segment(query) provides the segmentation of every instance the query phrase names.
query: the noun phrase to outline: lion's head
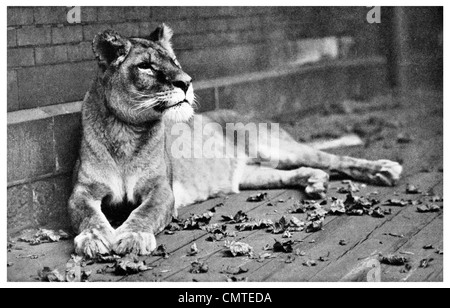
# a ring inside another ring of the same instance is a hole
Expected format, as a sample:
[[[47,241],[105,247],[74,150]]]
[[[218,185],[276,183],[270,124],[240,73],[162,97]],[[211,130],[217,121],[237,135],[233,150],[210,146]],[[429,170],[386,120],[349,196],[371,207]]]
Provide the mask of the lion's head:
[[[193,116],[194,94],[190,76],[183,71],[175,56],[171,44],[172,30],[162,23],[148,38],[125,38],[113,30],[107,30],[97,35],[93,41],[93,50],[98,60],[100,69],[99,79],[104,90],[105,103],[110,111],[121,120],[131,124],[139,124],[163,118],[173,121],[186,121]]]

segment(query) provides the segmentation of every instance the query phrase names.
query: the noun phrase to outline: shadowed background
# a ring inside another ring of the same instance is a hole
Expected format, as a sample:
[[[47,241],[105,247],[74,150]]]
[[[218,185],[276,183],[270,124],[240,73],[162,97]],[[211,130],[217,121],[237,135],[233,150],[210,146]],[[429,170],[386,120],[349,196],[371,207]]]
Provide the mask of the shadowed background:
[[[374,97],[401,93],[413,89],[435,90],[442,91],[442,71],[443,9],[436,7],[381,8],[381,24],[369,24],[365,17],[371,8],[363,7],[92,7],[81,7],[81,24],[68,24],[66,17],[68,7],[9,7],[7,11],[7,51],[8,169],[8,232],[13,233],[29,227],[48,226],[67,226],[66,203],[71,191],[71,171],[77,155],[80,133],[80,102],[88,89],[97,67],[91,49],[91,41],[96,33],[111,27],[125,36],[145,37],[161,22],[167,23],[175,32],[173,42],[177,56],[185,71],[194,77],[201,111],[223,108],[230,108],[279,120],[317,113],[328,114],[347,112],[344,103],[350,101],[368,107]]]

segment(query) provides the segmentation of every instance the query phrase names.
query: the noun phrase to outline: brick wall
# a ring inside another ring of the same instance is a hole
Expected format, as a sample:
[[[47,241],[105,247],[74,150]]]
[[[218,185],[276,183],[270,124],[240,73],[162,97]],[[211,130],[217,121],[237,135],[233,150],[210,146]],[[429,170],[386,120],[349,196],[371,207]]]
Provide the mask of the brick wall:
[[[7,12],[7,56],[8,162],[8,231],[12,233],[27,227],[55,225],[67,226],[66,203],[71,190],[71,171],[77,156],[80,132],[79,104],[89,87],[96,65],[91,49],[91,42],[95,34],[110,27],[127,36],[145,36],[152,32],[160,22],[164,22],[171,26],[175,33],[173,41],[177,56],[186,71],[196,79],[194,86],[203,111],[223,107],[248,112],[262,111],[270,115],[314,109],[321,110],[340,100],[351,97],[366,98],[382,92],[387,88],[385,81],[385,63],[382,57],[371,57],[381,55],[379,25],[366,23],[367,8],[265,7],[81,7],[81,24],[69,24],[66,19],[67,7],[8,7]],[[317,66],[291,68],[288,64],[295,58],[297,42],[308,38],[322,38],[330,36],[351,36],[355,42],[350,54],[358,60],[345,59],[325,62]]]
[[[66,19],[67,7],[9,7],[7,11],[8,39],[7,63],[8,69],[8,111],[12,111],[81,100],[90,83],[96,67],[91,49],[91,42],[95,34],[107,28],[112,28],[126,36],[146,36],[161,22],[165,22],[171,26],[175,32],[174,45],[180,61],[188,72],[198,80],[213,78],[266,69],[287,60],[288,56],[282,47],[289,41],[294,41],[302,38],[350,35],[356,37],[359,54],[377,53],[378,25],[370,25],[365,21],[366,7],[348,9],[303,7],[297,8],[257,7],[110,7],[81,7],[81,24],[69,24]]]

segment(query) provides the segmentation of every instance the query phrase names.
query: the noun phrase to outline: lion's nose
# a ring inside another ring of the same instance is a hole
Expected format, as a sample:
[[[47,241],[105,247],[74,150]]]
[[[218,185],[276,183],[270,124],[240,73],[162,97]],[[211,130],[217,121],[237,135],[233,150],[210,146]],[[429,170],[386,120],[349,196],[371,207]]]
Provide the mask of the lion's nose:
[[[182,89],[185,93],[187,92],[192,81],[192,79],[189,75],[185,74],[180,74],[172,81],[172,85],[175,87]]]

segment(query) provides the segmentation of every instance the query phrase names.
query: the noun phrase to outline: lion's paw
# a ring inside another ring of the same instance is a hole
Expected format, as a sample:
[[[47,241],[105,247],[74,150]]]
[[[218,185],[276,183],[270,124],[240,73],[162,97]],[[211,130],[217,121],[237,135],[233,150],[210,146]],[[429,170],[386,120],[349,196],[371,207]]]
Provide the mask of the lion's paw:
[[[381,167],[380,170],[376,172],[373,180],[377,184],[388,186],[395,186],[399,180],[402,172],[402,166],[398,163],[393,161],[387,160],[378,160],[377,163]]]
[[[111,246],[110,236],[109,236],[97,229],[94,228],[85,230],[75,237],[74,242],[75,250],[76,254],[86,256],[90,258],[93,258],[99,255],[109,254],[111,251]]]
[[[116,238],[113,249],[117,254],[123,255],[129,253],[133,253],[139,255],[149,255],[156,247],[156,241],[155,237],[152,233],[146,232],[137,232],[129,231],[123,230],[125,231],[118,232]]]
[[[307,185],[305,188],[305,192],[308,196],[309,197],[316,199],[322,199],[326,197],[327,187],[328,189],[329,174],[321,170],[316,169],[318,170],[314,170],[314,174],[307,180]]]

